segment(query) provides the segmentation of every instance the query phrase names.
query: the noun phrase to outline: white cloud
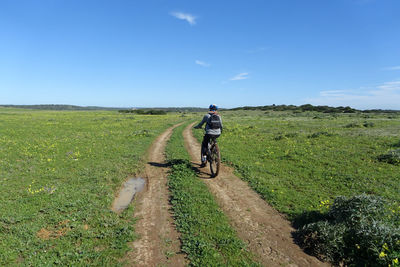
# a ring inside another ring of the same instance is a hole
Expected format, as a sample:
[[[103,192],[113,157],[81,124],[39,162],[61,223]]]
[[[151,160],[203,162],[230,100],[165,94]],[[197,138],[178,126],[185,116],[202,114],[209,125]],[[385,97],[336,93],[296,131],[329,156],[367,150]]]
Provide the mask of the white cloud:
[[[250,78],[248,76],[249,73],[243,72],[245,73],[240,73],[230,79],[231,80],[233,81],[238,80],[242,80]]]
[[[392,82],[386,82],[383,84],[379,86],[377,86],[377,89],[371,91],[371,94],[374,95],[382,95],[395,94],[399,94],[400,96],[400,81],[396,81]]]
[[[206,67],[210,67],[211,65],[210,64],[199,60],[195,60],[195,63],[201,66]]]
[[[178,19],[185,20],[191,25],[195,25],[197,17],[191,14],[179,12],[172,12],[170,14]]]
[[[343,90],[321,91],[318,97],[305,99],[306,102],[317,105],[344,106],[349,106],[361,109],[371,109],[375,108],[386,109],[396,109],[400,110],[400,81],[393,81],[391,82],[386,82],[378,86],[367,88],[362,88],[355,90]]]
[[[385,70],[400,70],[400,66],[393,66],[391,67],[387,67],[383,69]]]

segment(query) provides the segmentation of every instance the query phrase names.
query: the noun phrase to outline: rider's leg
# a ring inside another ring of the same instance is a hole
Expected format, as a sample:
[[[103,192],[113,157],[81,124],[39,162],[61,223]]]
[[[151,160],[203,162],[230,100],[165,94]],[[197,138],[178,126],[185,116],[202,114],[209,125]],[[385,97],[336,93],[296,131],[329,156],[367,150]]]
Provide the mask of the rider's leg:
[[[206,155],[206,152],[208,148],[208,143],[210,139],[210,135],[206,134],[205,134],[203,138],[201,152],[201,159],[202,165],[205,165],[205,161],[203,156]]]
[[[207,141],[207,145],[209,143],[211,139],[215,140],[216,142],[216,139],[221,135],[207,135],[209,136]],[[205,151],[207,151],[208,147],[209,146],[206,146]]]

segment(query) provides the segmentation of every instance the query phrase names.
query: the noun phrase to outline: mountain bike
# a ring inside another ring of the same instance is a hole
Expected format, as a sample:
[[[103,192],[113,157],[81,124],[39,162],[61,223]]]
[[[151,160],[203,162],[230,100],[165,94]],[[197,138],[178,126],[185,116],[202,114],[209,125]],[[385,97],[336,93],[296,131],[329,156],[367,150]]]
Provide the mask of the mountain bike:
[[[207,154],[206,152],[207,161],[209,162],[211,174],[212,177],[216,177],[218,175],[220,168],[221,161],[220,152],[217,142],[216,138],[214,137],[212,138],[210,138],[208,145]]]

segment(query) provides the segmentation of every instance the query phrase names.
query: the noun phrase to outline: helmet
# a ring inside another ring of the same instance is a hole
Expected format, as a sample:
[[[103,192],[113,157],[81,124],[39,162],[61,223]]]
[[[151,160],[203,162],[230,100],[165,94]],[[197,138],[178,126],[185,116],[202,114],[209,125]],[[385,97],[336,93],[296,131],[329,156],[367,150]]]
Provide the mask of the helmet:
[[[218,110],[218,106],[214,105],[216,104],[212,104],[209,106],[209,110],[211,111],[214,110]]]

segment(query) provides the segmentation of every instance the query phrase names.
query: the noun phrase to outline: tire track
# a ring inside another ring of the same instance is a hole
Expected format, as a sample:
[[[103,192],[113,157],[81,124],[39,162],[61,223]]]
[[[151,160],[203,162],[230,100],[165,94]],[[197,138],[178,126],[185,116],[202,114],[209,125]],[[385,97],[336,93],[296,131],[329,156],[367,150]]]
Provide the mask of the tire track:
[[[250,251],[256,255],[261,263],[266,266],[330,266],[324,263],[302,251],[293,241],[291,234],[294,230],[288,221],[284,219],[281,215],[263,200],[243,181],[234,175],[232,169],[221,164],[221,169],[217,178],[210,179],[209,166],[205,168],[199,169],[199,177],[204,179],[210,190],[215,196],[221,208],[227,215],[230,219],[232,225],[237,231],[239,237],[247,243]],[[200,166],[200,145],[193,136],[191,130],[194,124],[194,122],[184,129],[183,134],[186,148],[191,156],[194,167]]]
[[[148,162],[145,167],[145,172],[142,176],[147,179],[147,190],[139,194],[136,200],[135,215],[138,219],[135,227],[135,231],[140,237],[131,244],[132,250],[127,256],[127,260],[131,266],[184,266],[186,263],[185,255],[180,252],[181,242],[180,244],[179,235],[175,228],[173,217],[170,211],[169,196],[167,185],[167,167],[165,163],[165,159],[164,152],[166,144],[170,137],[174,128],[182,124],[181,123],[169,128],[156,139],[150,148],[148,154]]]

